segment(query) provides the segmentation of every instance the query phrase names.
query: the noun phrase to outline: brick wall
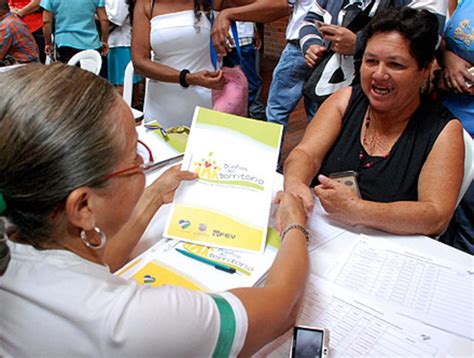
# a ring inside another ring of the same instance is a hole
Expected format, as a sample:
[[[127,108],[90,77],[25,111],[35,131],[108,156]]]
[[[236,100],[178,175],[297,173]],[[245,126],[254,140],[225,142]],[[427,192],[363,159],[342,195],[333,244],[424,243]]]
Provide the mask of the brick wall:
[[[264,25],[264,56],[272,58],[279,58],[281,53],[283,49],[286,44],[285,36],[285,32],[288,21],[288,17],[286,17]]]

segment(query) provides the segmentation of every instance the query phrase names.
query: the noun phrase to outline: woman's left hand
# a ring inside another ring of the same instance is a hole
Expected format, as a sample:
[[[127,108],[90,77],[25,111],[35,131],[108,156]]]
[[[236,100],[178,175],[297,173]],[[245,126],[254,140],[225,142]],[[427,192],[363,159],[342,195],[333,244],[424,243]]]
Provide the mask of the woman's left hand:
[[[331,218],[339,222],[351,225],[357,224],[356,220],[357,208],[357,203],[361,200],[353,191],[343,184],[338,182],[323,175],[319,175],[318,178],[320,184],[313,189],[319,198],[323,207]]]
[[[182,180],[193,180],[197,178],[198,174],[193,172],[185,171],[180,171],[180,165],[177,165],[167,170],[159,177],[155,181],[149,188],[152,192],[158,194],[161,198],[163,204],[167,204],[172,202],[175,192],[179,185]]]

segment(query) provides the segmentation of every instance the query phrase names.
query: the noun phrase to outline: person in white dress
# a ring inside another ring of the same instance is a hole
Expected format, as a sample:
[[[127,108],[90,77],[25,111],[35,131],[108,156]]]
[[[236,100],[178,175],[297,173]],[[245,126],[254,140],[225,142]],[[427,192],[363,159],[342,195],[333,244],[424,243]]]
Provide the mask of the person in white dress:
[[[163,127],[191,123],[195,105],[211,108],[211,89],[221,89],[225,82],[221,71],[216,71],[211,63],[210,48],[211,25],[203,10],[208,1],[204,0],[183,0],[179,1],[163,0],[137,0],[132,35],[132,58],[136,71],[148,79],[145,97],[144,119],[146,123],[157,119]],[[219,56],[224,56],[230,49],[232,41],[229,31],[230,21],[243,21],[268,22],[288,14],[288,0],[257,0],[250,2],[246,0],[237,0],[229,1],[213,0],[213,7],[219,11],[212,29],[213,44]]]
[[[224,84],[224,79],[221,71],[215,71],[211,62],[210,51],[210,41],[211,25],[210,21],[204,12],[200,1],[168,1],[140,0],[136,3],[132,39],[132,58],[136,72],[148,77],[145,95],[144,112],[145,122],[158,121],[162,127],[167,128],[178,125],[190,125],[195,107],[199,106],[211,108],[211,88],[221,89]]]

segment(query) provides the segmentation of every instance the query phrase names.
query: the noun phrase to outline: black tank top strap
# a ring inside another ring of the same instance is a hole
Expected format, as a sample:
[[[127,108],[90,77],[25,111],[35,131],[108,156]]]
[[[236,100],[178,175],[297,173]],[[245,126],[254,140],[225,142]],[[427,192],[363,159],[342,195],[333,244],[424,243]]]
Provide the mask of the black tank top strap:
[[[153,18],[153,12],[155,4],[155,0],[151,0],[150,13],[150,19]]]

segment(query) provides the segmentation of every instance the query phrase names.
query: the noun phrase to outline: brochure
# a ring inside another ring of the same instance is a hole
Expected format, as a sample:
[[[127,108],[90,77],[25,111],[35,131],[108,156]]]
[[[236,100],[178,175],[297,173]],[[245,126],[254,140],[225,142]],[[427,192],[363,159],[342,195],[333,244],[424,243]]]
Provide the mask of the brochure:
[[[280,245],[280,239],[276,230],[270,228],[268,232],[267,245],[263,254],[257,254],[206,246],[169,239],[163,239],[129,263],[116,273],[117,276],[127,279],[133,279],[141,285],[161,286],[165,284],[181,286],[190,289],[208,292],[215,292],[224,291],[238,287],[250,287],[259,285],[266,275],[274,260]]]
[[[204,245],[245,251],[262,253],[264,249],[271,202],[273,184],[279,152],[283,126],[277,124],[249,119],[197,107],[195,112],[182,166],[183,170],[190,170],[199,174],[199,179],[189,182],[182,182],[176,192],[165,230],[164,236],[171,238]]]

